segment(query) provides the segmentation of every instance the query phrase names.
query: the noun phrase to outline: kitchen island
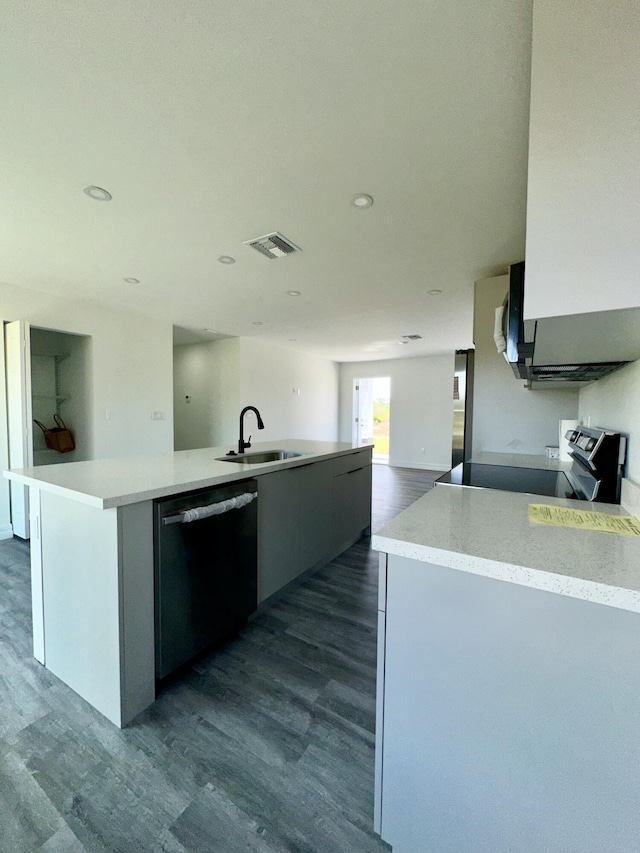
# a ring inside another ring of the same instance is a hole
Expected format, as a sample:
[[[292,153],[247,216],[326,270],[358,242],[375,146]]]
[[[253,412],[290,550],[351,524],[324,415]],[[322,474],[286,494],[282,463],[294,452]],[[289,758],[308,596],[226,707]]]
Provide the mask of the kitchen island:
[[[628,515],[621,507],[489,490],[438,486],[373,536],[371,545],[380,552],[380,569],[375,828],[397,853],[461,853],[592,853],[637,851],[640,831],[640,538],[532,524],[527,513],[530,502]]]
[[[258,464],[223,460],[228,447],[44,466],[6,472],[7,477],[30,488],[30,506],[34,654],[37,659],[119,727],[125,725],[155,700],[154,599],[154,500],[255,478],[258,484],[258,602],[263,605],[300,577],[330,560],[369,530],[371,506],[371,446],[357,447],[347,443],[290,440],[255,444],[253,451],[282,450],[300,456]]]

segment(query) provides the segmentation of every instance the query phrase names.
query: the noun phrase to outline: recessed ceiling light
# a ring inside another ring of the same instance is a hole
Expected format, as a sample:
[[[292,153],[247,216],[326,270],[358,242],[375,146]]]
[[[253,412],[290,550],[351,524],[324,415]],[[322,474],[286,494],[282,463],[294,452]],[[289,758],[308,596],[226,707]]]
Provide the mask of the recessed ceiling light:
[[[84,188],[83,191],[86,195],[95,200],[104,201],[108,201],[112,200],[112,195],[106,189],[96,186],[91,185]]]
[[[203,331],[209,333],[214,334],[218,334],[218,332],[217,331],[210,328],[204,328]]]
[[[432,295],[432,296],[441,294],[443,290],[439,289],[433,289],[428,291],[428,295]]]
[[[136,278],[132,277],[125,277],[123,280],[127,283],[132,284],[136,284],[140,283],[140,280]]]
[[[234,258],[230,256],[223,255],[218,257],[218,261],[223,264],[227,264],[228,265],[233,264],[236,262],[235,258]]]
[[[256,326],[260,326],[264,324],[260,321],[254,321],[253,320],[252,325]]]
[[[290,290],[286,291],[286,294],[292,297],[296,297],[301,295],[301,292],[297,290]]]
[[[295,339],[291,338],[293,339],[288,339],[290,343],[291,342],[297,342],[297,339]]]
[[[358,194],[351,199],[351,205],[359,209],[363,209],[371,207],[373,204],[373,197],[367,194]]]

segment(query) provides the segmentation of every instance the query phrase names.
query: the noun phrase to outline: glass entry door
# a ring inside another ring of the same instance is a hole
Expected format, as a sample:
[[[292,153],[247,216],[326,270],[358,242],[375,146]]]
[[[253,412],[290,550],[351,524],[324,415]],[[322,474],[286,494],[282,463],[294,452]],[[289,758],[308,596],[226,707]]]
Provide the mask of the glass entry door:
[[[359,446],[373,444],[373,463],[389,464],[390,437],[390,409],[391,405],[390,384],[390,377],[380,377],[354,379],[353,434],[353,442]]]

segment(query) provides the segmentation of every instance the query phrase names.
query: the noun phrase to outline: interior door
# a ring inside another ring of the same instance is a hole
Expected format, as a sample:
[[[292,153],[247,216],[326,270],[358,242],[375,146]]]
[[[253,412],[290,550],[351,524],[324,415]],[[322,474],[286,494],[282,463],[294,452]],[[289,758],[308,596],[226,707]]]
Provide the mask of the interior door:
[[[354,445],[360,446],[372,441],[373,433],[373,384],[374,380],[370,378],[360,378],[354,380],[353,414],[354,418],[353,433],[353,441]]]
[[[32,465],[33,459],[30,354],[30,325],[23,321],[15,321],[4,324],[6,363],[6,379],[9,468],[24,468]],[[24,539],[29,539],[29,488],[11,481],[10,487],[11,509],[11,518],[14,534]]]
[[[353,407],[352,405],[353,419],[352,442],[355,446],[360,446],[361,431],[360,406],[360,380],[355,378],[353,389]]]

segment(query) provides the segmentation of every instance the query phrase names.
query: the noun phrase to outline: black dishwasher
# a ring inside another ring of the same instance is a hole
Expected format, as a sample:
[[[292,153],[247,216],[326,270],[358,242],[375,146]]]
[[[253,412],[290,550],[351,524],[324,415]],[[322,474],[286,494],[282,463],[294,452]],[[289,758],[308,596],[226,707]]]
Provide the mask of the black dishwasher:
[[[249,615],[257,608],[257,486],[255,480],[246,480],[228,485],[201,490],[154,501],[155,621],[156,678],[161,680],[195,656],[245,625]]]

